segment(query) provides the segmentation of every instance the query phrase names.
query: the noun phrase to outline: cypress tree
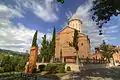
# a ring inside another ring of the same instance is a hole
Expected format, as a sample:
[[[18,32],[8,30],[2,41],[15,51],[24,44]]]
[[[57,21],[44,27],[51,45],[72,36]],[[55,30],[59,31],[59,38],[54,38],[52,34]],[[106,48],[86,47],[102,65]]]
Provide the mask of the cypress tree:
[[[40,55],[40,57],[44,60],[45,59],[46,51],[47,51],[46,48],[47,50],[46,42],[47,44],[46,40],[46,36],[45,34],[43,38],[42,36],[42,40],[43,40],[41,44],[42,48],[41,46]],[[44,62],[44,61],[43,60],[43,62]]]
[[[34,35],[32,43],[32,47],[38,47],[37,40],[37,31],[38,33],[37,29]]]
[[[54,26],[53,34],[52,35],[51,48],[52,55],[54,58],[55,51],[55,47],[56,43],[55,45],[56,37],[56,28]]]
[[[69,46],[74,47],[74,48],[76,51],[76,53],[79,49],[78,45],[78,41],[79,35],[78,37],[78,32],[75,28],[74,31],[73,42],[69,42]]]
[[[75,49],[77,54],[77,58],[76,63],[79,64],[79,59],[78,52],[79,48],[78,45],[78,41],[79,35],[78,37],[78,32],[75,28],[74,32],[73,43],[74,44],[72,44]]]
[[[49,62],[51,58],[50,49],[50,45],[49,41],[46,40],[46,35],[43,36],[45,37],[42,37],[43,40],[41,44],[42,46],[41,47],[40,54],[40,58],[44,59],[43,60],[43,62]]]
[[[78,37],[79,39],[78,34],[78,32],[75,28],[74,33],[73,42],[73,46],[77,52],[79,50],[78,43]]]

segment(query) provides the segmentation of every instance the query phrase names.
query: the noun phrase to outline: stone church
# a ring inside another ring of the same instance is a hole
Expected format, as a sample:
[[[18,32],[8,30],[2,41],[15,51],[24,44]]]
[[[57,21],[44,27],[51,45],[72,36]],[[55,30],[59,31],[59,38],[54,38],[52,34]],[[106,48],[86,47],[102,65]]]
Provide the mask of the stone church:
[[[69,45],[69,43],[73,42],[74,30],[74,29],[78,30],[79,34],[78,44],[79,48],[78,54],[80,58],[86,58],[88,55],[90,51],[90,41],[88,37],[88,36],[83,33],[82,32],[82,22],[78,17],[77,19],[76,15],[73,15],[69,21],[68,22],[65,28],[63,29],[59,32],[58,33],[56,36],[56,42],[55,55],[55,59],[58,60],[63,60],[61,59],[65,57],[68,58],[76,57],[76,53],[74,52],[76,52],[74,48]]]

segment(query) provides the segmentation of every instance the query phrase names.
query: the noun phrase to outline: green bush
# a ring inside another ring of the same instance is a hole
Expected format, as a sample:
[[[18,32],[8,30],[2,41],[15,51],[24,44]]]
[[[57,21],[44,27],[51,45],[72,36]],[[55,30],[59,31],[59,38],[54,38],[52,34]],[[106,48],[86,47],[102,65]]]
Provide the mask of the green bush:
[[[39,69],[41,71],[39,72],[44,71],[45,65],[39,65]]]
[[[71,69],[69,65],[67,68],[67,71],[71,71]]]
[[[57,65],[58,64],[47,64],[45,67],[45,71],[48,71],[52,73],[56,73]]]
[[[57,72],[60,73],[64,73],[65,71],[65,64],[63,62],[61,65],[60,63],[57,67]]]
[[[36,73],[37,71],[36,67],[35,69],[34,67],[32,70],[33,73]]]
[[[45,66],[45,71],[48,71],[52,73],[58,73],[56,72],[60,73],[64,73],[65,71],[65,64],[63,63],[59,64],[49,64]]]
[[[0,73],[3,73],[4,72],[4,68],[1,67],[0,69]]]
[[[90,62],[88,56],[86,59],[86,64],[89,64]]]
[[[11,72],[12,70],[12,66],[9,64],[5,64],[4,69],[5,72]]]

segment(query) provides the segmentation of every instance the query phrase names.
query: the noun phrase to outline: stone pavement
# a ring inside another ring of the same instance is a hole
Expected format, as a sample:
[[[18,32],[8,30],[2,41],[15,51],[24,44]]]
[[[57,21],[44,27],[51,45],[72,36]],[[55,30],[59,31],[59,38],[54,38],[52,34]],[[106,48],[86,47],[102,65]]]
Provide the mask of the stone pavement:
[[[120,68],[101,68],[99,69],[93,69],[87,70],[83,70],[80,72],[76,72],[65,76],[60,79],[63,80],[120,80]]]

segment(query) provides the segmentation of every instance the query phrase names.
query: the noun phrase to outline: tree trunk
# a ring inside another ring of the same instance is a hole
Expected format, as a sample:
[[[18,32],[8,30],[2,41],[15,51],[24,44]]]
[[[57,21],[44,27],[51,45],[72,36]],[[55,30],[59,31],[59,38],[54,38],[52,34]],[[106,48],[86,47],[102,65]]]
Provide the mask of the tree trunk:
[[[78,52],[77,50],[77,55],[76,64],[79,65],[79,59]]]
[[[44,56],[42,59],[42,63],[44,63]]]
[[[110,62],[110,58],[107,58],[108,62],[109,64]]]
[[[113,57],[112,56],[113,62],[114,67],[115,66],[115,62]]]

